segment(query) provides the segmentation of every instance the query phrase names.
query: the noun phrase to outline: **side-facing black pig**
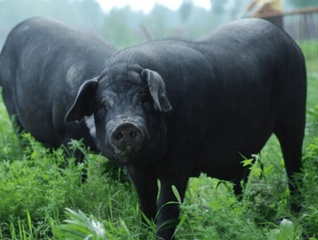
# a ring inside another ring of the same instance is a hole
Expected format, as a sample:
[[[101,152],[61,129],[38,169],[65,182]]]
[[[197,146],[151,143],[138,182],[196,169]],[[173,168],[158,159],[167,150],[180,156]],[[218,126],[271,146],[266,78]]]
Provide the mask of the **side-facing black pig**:
[[[56,20],[42,17],[37,17],[26,20],[15,27],[8,36],[0,56],[0,83],[4,102],[8,111],[9,115],[13,117],[19,129],[30,132],[37,140],[55,148],[67,143],[72,139],[83,139],[85,144],[95,151],[96,147],[94,121],[92,117],[85,117],[81,122],[65,124],[65,116],[75,100],[78,90],[83,82],[100,74],[105,67],[107,59],[116,52],[115,48],[98,38],[77,30]]]
[[[97,78],[83,83],[76,99],[66,118],[67,123],[93,115],[95,120],[98,146],[101,152],[110,159],[125,166],[137,190],[140,199],[141,209],[148,218],[154,219],[157,212],[158,237],[165,239],[172,239],[179,213],[178,205],[165,204],[176,199],[172,190],[173,184],[183,199],[189,177],[205,172],[210,176],[234,182],[234,193],[241,193],[240,181],[246,178],[249,170],[241,165],[242,156],[248,157],[260,151],[272,133],[276,135],[281,145],[288,177],[292,178],[293,173],[300,170],[305,121],[306,79],[304,59],[301,51],[294,41],[281,29],[264,20],[246,19],[225,25],[208,36],[197,41],[171,40],[161,40],[150,42],[123,50],[114,55],[107,64],[107,69]],[[158,191],[157,178],[161,183],[158,203],[157,198]]]

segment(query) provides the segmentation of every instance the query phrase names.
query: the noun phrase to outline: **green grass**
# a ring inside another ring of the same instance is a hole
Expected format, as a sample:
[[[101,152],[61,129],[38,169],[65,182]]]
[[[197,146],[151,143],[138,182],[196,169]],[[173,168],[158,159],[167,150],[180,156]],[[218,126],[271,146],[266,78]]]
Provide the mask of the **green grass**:
[[[315,72],[317,75],[318,69],[318,41],[310,40],[305,40],[307,41],[302,41],[298,42],[298,43],[302,50],[304,54],[306,61],[307,72]]]
[[[155,225],[145,226],[140,222],[141,214],[136,193],[123,171],[115,168],[103,157],[85,150],[85,162],[77,166],[72,158],[68,167],[62,167],[65,157],[63,149],[50,151],[39,144],[28,134],[23,135],[21,144],[12,128],[4,107],[1,101],[0,106],[0,182],[0,239],[86,239],[136,239],[154,239]],[[318,78],[310,75],[308,82],[308,97],[306,139],[304,144],[303,171],[297,176],[301,183],[299,199],[304,209],[299,213],[294,215],[289,209],[289,194],[286,186],[287,181],[283,167],[283,161],[277,140],[273,136],[260,154],[255,156],[256,162],[252,167],[246,159],[245,163],[253,169],[242,200],[238,202],[232,190],[232,183],[212,179],[203,174],[199,177],[190,180],[184,203],[180,204],[181,209],[180,222],[176,231],[176,238],[181,239],[266,239],[274,240],[301,239],[318,239],[318,95]],[[81,174],[84,168],[88,171],[88,181],[81,183]],[[73,142],[74,148],[83,148],[80,142]]]

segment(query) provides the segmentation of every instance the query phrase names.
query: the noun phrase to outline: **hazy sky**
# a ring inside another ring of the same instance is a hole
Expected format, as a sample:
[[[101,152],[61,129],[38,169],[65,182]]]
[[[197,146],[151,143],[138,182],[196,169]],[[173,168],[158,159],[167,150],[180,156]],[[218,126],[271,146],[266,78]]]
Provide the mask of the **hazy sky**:
[[[145,12],[146,13],[150,12],[153,7],[154,7],[155,3],[158,3],[163,5],[173,10],[175,10],[179,8],[182,3],[183,0],[97,0],[100,4],[102,7],[104,11],[108,11],[115,7],[119,8],[122,7],[129,5],[132,9],[133,10],[141,10]],[[193,4],[203,7],[203,8],[210,9],[210,0],[192,0]]]

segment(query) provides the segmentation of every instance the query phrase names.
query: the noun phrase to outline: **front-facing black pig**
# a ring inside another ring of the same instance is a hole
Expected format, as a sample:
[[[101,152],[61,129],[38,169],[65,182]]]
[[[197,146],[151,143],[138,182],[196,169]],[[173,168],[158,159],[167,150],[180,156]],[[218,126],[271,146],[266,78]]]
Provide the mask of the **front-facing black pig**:
[[[139,195],[142,212],[149,218],[154,220],[157,212],[158,237],[165,239],[172,239],[178,217],[179,210],[177,205],[165,203],[176,200],[172,190],[173,184],[183,199],[189,177],[196,176],[202,171],[213,177],[233,181],[235,194],[241,192],[240,181],[246,178],[249,170],[241,165],[242,156],[248,157],[260,151],[272,133],[276,135],[281,145],[288,177],[292,178],[293,173],[299,171],[301,165],[302,145],[304,134],[306,90],[306,75],[303,55],[297,45],[285,32],[265,20],[239,20],[220,28],[208,36],[197,41],[169,40],[154,41],[120,51],[111,58],[105,71],[96,79],[85,82],[81,87],[75,102],[66,118],[67,122],[78,120],[93,115],[95,120],[98,146],[101,152],[110,159],[126,167]],[[158,187],[157,178],[161,183],[159,197],[157,202]]]

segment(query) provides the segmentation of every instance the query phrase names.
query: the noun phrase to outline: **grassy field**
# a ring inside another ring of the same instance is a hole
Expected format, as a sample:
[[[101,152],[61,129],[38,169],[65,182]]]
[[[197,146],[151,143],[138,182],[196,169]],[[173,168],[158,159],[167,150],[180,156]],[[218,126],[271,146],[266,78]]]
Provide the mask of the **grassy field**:
[[[65,154],[63,150],[50,151],[39,144],[28,134],[24,134],[21,141],[18,140],[2,102],[0,104],[0,239],[154,239],[155,225],[144,227],[140,221],[141,214],[136,193],[123,170],[115,168],[103,157],[91,153],[78,142],[71,143],[74,149],[79,148],[87,154],[84,164],[77,165],[71,160],[70,166],[64,169],[60,167],[64,162]],[[318,77],[308,76],[308,99],[306,137],[304,145],[303,172],[297,176],[301,183],[298,199],[303,207],[302,211],[296,214],[289,211],[287,181],[283,167],[283,161],[277,140],[273,136],[260,154],[256,156],[256,164],[251,166],[252,172],[241,201],[237,201],[233,193],[231,183],[209,178],[203,174],[198,178],[191,179],[186,195],[185,202],[181,204],[181,221],[176,230],[176,239],[267,239],[271,240],[304,239],[318,239]],[[81,184],[81,173],[84,169],[88,170],[88,180]]]
[[[304,55],[306,59],[306,63],[307,69],[309,72],[318,72],[318,57],[317,59],[318,53],[318,41],[310,40],[306,40],[308,41],[302,41],[298,42],[299,45],[303,51]]]

